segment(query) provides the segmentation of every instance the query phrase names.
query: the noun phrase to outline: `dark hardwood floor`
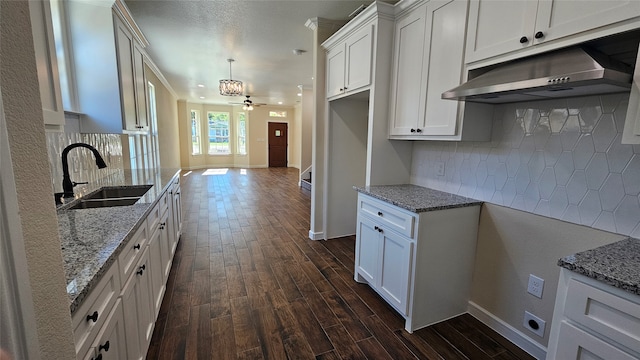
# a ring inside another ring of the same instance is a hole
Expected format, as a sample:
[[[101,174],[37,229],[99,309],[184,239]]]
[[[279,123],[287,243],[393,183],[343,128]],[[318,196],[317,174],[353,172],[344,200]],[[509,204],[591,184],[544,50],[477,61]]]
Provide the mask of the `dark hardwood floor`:
[[[230,169],[224,174],[219,169],[209,175],[205,170],[182,173],[183,232],[174,260],[165,295],[148,354],[147,359],[478,359],[532,359],[527,354],[469,315],[463,315],[410,334],[404,330],[404,320],[369,287],[355,282],[353,276],[355,237],[349,237],[327,241],[308,240],[310,209],[310,193],[297,187],[297,169],[272,168],[268,169]]]

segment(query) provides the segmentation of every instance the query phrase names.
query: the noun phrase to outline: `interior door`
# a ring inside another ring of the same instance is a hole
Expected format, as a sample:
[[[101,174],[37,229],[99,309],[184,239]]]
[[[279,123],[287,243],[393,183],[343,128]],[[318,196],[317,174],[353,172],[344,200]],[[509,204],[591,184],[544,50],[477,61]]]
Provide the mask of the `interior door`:
[[[268,122],[268,128],[269,134],[268,138],[269,154],[269,167],[287,167],[287,142],[288,134],[287,136],[288,124],[286,123],[282,123]]]

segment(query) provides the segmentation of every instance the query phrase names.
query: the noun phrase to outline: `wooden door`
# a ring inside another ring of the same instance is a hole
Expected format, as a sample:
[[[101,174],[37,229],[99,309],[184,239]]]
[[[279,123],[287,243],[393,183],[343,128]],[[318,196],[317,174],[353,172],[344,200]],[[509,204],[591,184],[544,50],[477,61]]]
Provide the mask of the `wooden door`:
[[[287,136],[288,123],[280,123],[268,122],[268,128],[269,134],[268,138],[269,150],[269,167],[287,167],[287,142],[288,134]]]

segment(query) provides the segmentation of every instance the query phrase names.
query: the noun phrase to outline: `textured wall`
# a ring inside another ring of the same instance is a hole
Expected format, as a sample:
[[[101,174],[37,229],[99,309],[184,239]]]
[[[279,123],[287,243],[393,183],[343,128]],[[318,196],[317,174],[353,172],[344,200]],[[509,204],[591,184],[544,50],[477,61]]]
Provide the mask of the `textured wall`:
[[[608,95],[501,105],[496,107],[492,142],[415,142],[412,163],[412,183],[418,184],[549,217],[626,235],[640,236],[640,146],[624,145],[620,143],[628,100],[628,94]],[[438,162],[445,163],[445,175],[436,175],[435,166]]]
[[[1,1],[0,6],[0,78],[3,105],[11,154],[19,212],[27,261],[28,273],[23,275],[24,281],[31,284],[35,317],[41,358],[54,359],[75,359],[70,312],[65,280],[52,191],[43,119],[27,1]]]

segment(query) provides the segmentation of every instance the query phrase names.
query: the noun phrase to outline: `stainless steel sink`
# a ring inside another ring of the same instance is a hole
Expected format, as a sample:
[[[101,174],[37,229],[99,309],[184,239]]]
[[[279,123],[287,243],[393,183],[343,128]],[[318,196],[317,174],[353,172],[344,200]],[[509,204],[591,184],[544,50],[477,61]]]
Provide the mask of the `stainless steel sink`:
[[[68,210],[79,209],[97,208],[106,207],[126,206],[135,204],[141,197],[127,197],[125,198],[97,199],[81,199],[78,203],[73,206],[69,207]]]
[[[109,207],[123,206],[127,206],[135,204],[153,185],[133,185],[135,186],[104,187],[97,191],[80,199],[76,204],[68,208],[67,210]]]
[[[125,198],[136,197],[138,198],[144,195],[153,185],[134,185],[136,186],[116,187],[103,187],[98,191],[90,195],[83,197],[84,200],[101,199]]]

